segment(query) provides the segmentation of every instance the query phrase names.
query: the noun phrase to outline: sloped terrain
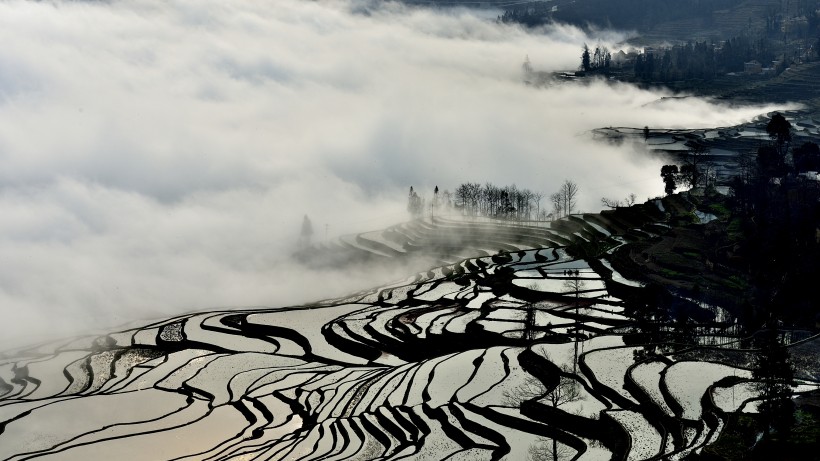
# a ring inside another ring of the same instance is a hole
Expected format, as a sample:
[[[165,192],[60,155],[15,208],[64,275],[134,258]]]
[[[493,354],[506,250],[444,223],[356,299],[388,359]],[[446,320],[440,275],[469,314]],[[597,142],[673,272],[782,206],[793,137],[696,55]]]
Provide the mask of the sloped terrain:
[[[707,151],[700,159],[701,163],[710,165],[710,174],[718,185],[727,185],[733,177],[741,174],[739,160],[745,154],[755,153],[761,147],[771,142],[766,130],[766,125],[775,113],[768,113],[738,126],[709,129],[654,129],[650,127],[649,136],[645,137],[644,128],[610,127],[593,130],[593,137],[602,141],[620,143],[630,140],[649,151],[672,159],[670,163],[684,164],[687,160],[691,145],[703,146]],[[774,92],[779,94],[778,101],[789,102],[799,99],[796,95],[814,95],[814,102],[808,102],[800,109],[779,112],[791,123],[793,130],[792,145],[799,146],[806,142],[816,142],[820,136],[820,114],[817,109],[820,98],[820,63],[813,63],[798,67],[795,71],[790,69],[782,76],[770,81],[761,82],[759,86],[730,93],[730,98],[734,101],[748,98],[748,102],[755,102],[758,96],[765,95],[768,100]]]
[[[697,452],[717,438],[729,412],[751,407],[757,396],[749,370],[738,363],[699,360],[690,353],[695,345],[645,344],[635,338],[635,322],[626,300],[643,295],[644,286],[619,274],[606,256],[629,240],[653,239],[662,228],[651,217],[663,217],[659,206],[648,204],[644,212],[629,210],[574,217],[544,228],[452,220],[413,223],[351,238],[347,250],[400,259],[407,252],[429,252],[451,262],[383,287],[302,307],[196,313],[98,337],[87,337],[9,352],[0,361],[0,459],[296,459],[301,460],[392,459],[554,459],[680,459]],[[605,249],[604,256],[584,260],[572,254],[590,244]],[[706,325],[698,331],[702,339],[724,333]],[[489,250],[466,258],[457,258],[480,247]],[[716,347],[733,348],[731,339]],[[815,388],[807,381],[801,391]]]

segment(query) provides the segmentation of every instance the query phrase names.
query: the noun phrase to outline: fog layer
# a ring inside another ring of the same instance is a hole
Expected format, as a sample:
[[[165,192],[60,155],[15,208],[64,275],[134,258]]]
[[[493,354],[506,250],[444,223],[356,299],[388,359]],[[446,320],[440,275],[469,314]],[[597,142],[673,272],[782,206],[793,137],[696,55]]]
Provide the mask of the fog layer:
[[[405,198],[411,184],[424,193],[436,185],[446,190],[466,181],[515,184],[549,194],[567,177],[580,185],[580,209],[596,212],[601,196],[622,197],[633,192],[641,199],[662,193],[658,160],[634,151],[632,146],[615,147],[592,142],[587,131],[600,126],[704,127],[736,124],[770,108],[730,108],[695,99],[658,101],[665,94],[602,82],[535,89],[522,84],[522,64],[526,55],[537,70],[573,69],[578,66],[581,44],[622,39],[617,32],[590,38],[575,28],[557,26],[531,32],[491,22],[466,10],[431,11],[357,1],[129,0],[106,2],[33,2],[12,0],[0,3],[0,59],[0,337],[0,347],[206,307],[295,304],[368,287],[400,275],[403,270],[338,272],[307,270],[289,261],[305,213],[313,219],[317,240],[376,228],[406,220]]]

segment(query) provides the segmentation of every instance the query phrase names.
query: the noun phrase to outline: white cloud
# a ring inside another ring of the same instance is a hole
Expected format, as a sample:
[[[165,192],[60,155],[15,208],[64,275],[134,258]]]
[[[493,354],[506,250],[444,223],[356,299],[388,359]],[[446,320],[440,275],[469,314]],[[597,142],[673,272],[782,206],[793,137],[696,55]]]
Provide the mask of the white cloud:
[[[577,67],[581,43],[598,41],[573,28],[560,25],[531,32],[485,20],[465,10],[433,11],[361,2],[280,0],[274,3],[245,0],[125,0],[110,2],[32,2],[13,0],[0,3],[0,41],[15,45],[0,48],[0,308],[0,337],[10,344],[40,333],[55,335],[205,307],[299,303],[373,285],[400,273],[363,271],[340,274],[297,269],[286,258],[295,241],[303,213],[312,217],[320,235],[328,222],[331,236],[381,227],[403,220],[406,189],[452,188],[465,181],[512,183],[549,193],[566,177],[580,183],[583,210],[594,211],[601,196],[656,195],[662,191],[657,161],[625,148],[592,143],[587,131],[598,126],[726,126],[757,115],[762,109],[733,109],[698,100],[658,100],[663,94],[602,82],[537,89],[521,84],[521,65],[526,54],[538,70],[557,70]],[[609,32],[600,37],[609,44],[622,36]]]

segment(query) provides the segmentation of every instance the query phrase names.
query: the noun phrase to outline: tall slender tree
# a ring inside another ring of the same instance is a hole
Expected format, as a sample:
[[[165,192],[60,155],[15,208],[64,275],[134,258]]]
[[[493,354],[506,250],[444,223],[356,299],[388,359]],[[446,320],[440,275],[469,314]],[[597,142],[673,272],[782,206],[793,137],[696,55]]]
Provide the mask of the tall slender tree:
[[[581,57],[581,70],[588,72],[591,68],[591,61],[590,52],[589,48],[586,43],[583,46],[583,51]]]
[[[559,192],[561,196],[563,212],[565,216],[569,216],[574,211],[576,204],[577,196],[579,189],[578,184],[568,179],[566,179],[562,185]]]

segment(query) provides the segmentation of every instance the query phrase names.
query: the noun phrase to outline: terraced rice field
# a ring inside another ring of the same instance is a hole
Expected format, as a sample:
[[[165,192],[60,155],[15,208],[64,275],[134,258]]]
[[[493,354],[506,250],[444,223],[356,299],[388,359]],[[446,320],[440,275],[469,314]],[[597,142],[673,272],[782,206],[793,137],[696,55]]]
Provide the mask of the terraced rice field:
[[[643,128],[615,127],[601,128],[593,131],[593,137],[600,140],[622,142],[627,139],[642,145],[648,150],[671,158],[680,163],[684,162],[692,144],[704,146],[708,151],[701,160],[705,164],[710,164],[711,172],[718,185],[728,185],[732,178],[740,174],[738,159],[740,155],[754,153],[762,146],[771,142],[765,129],[774,112],[758,117],[744,124],[732,127],[708,129],[650,129],[650,135],[645,140]],[[770,85],[774,91],[782,93],[782,102],[791,102],[787,95],[800,94],[807,92],[818,93],[813,97],[820,97],[820,62],[808,64],[790,72],[792,77],[780,76],[776,82],[768,81],[761,83],[761,89],[747,90],[750,97],[759,91],[764,94],[768,94],[765,85]],[[820,115],[814,103],[802,109],[779,112],[792,124],[793,134],[792,146],[799,146],[806,142],[817,142],[820,137]],[[742,98],[742,95],[733,95],[731,99]]]
[[[339,250],[399,259],[412,252],[428,252],[446,263],[388,286],[306,306],[271,309],[219,311],[186,315],[99,337],[84,337],[6,353],[0,361],[0,459],[211,459],[318,460],[375,459],[518,460],[557,448],[561,459],[600,460],[681,459],[717,439],[729,411],[753,410],[757,395],[748,370],[735,364],[699,361],[673,353],[643,354],[658,347],[626,342],[633,324],[623,298],[640,293],[644,286],[617,273],[607,259],[587,261],[573,257],[563,245],[578,238],[598,240],[614,247],[633,239],[651,238],[653,221],[614,213],[576,217],[547,228],[454,219],[412,223],[341,240]],[[815,389],[817,384],[806,381],[800,391]]]

